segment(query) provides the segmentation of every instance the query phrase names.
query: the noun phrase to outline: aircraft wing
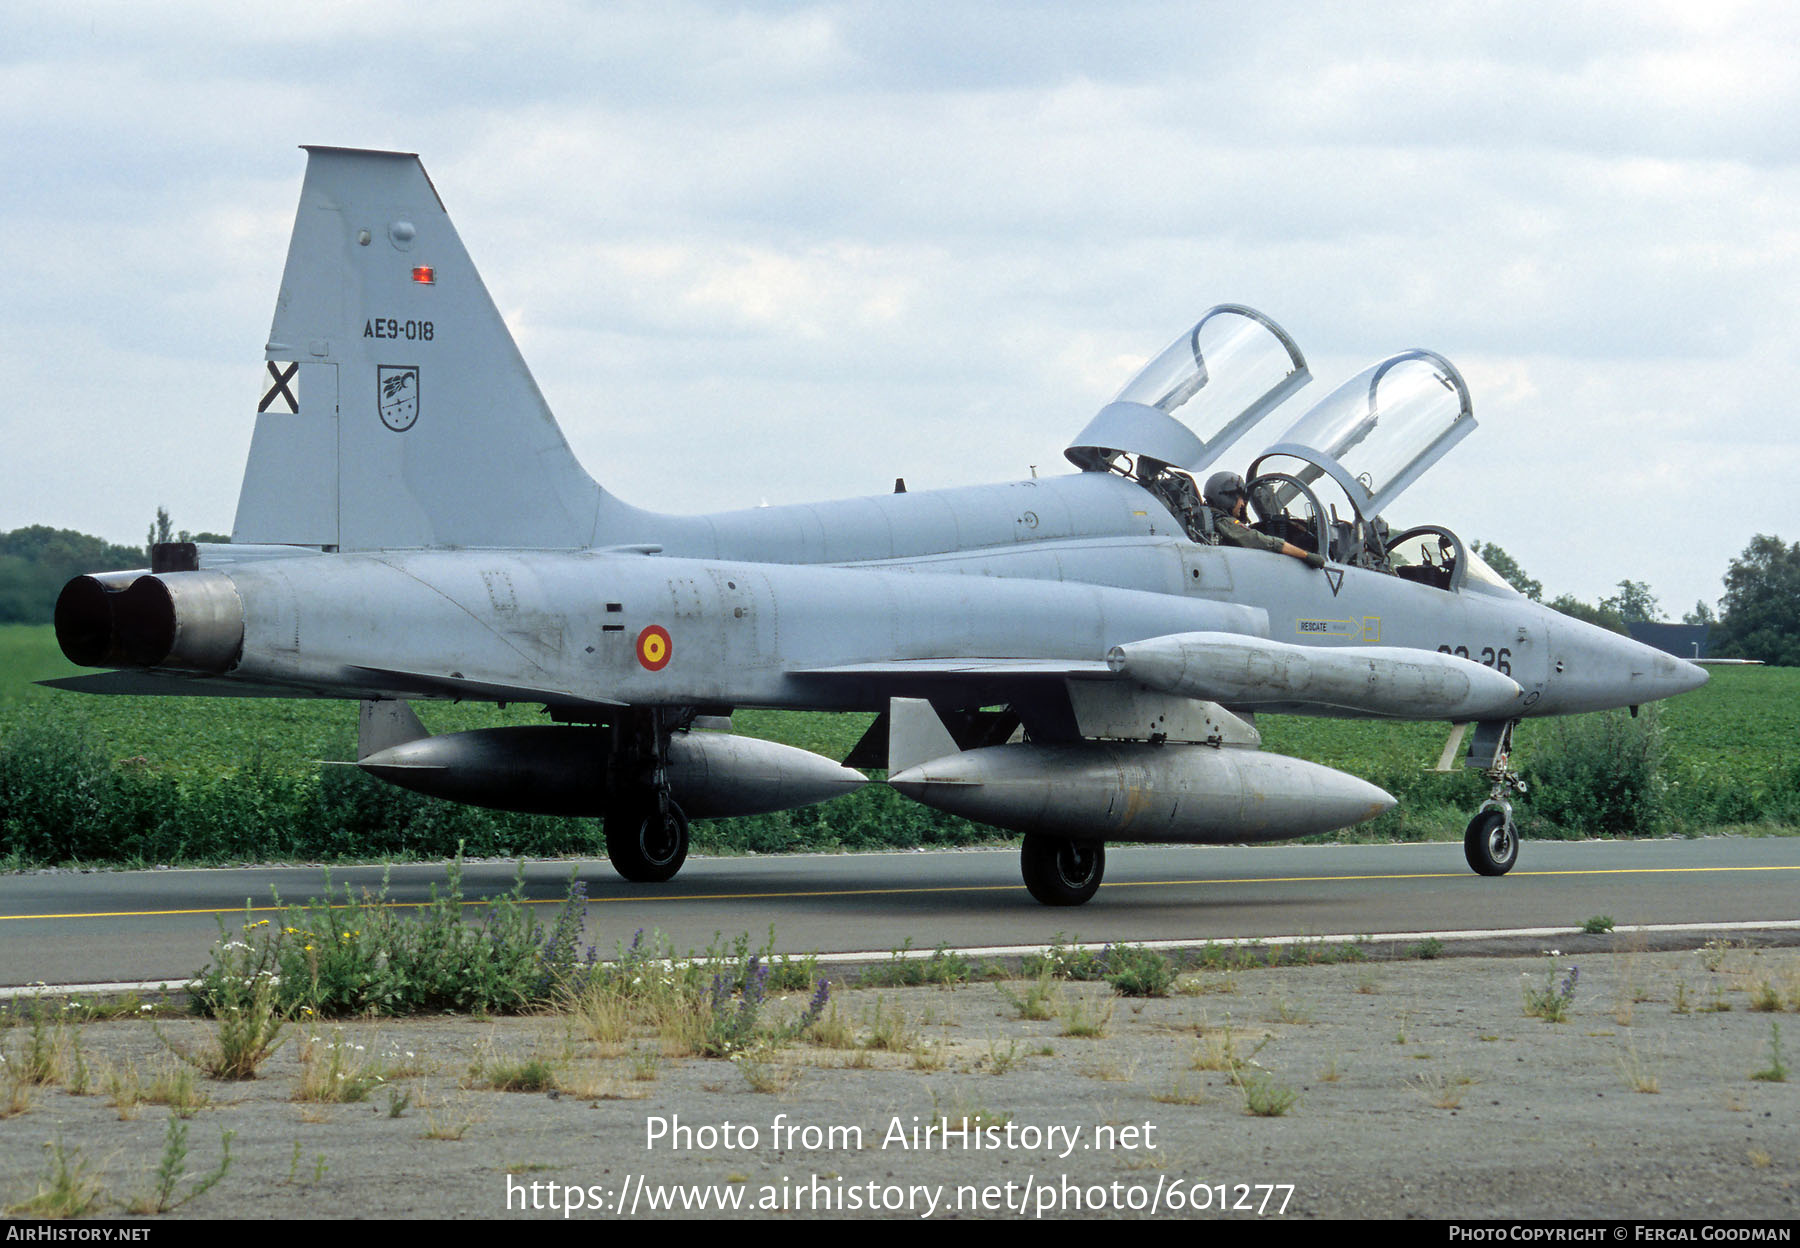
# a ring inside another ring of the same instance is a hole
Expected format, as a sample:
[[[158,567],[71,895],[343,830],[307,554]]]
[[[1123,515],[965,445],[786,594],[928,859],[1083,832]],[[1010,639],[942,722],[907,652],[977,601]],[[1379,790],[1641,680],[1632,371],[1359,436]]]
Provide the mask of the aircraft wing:
[[[357,699],[362,698],[415,698],[509,702],[534,702],[558,706],[595,707],[624,705],[613,700],[583,696],[564,690],[520,684],[497,684],[450,675],[356,666],[348,670],[363,676],[365,683],[353,688],[338,686],[326,688],[238,680],[216,675],[157,669],[114,670],[36,682],[48,687],[84,693],[129,696],[178,696]]]
[[[944,679],[985,677],[1116,678],[1105,660],[1078,660],[1007,658],[976,658],[966,659],[930,658],[862,663],[796,670],[790,674],[797,676],[862,678],[877,677]]]
[[[520,683],[501,684],[468,679],[459,674],[423,673],[372,667],[354,667],[354,671],[365,673],[384,689],[395,689],[413,696],[442,699],[506,702],[535,702],[553,706],[588,707],[619,707],[627,704],[610,699],[587,696],[549,686]]]

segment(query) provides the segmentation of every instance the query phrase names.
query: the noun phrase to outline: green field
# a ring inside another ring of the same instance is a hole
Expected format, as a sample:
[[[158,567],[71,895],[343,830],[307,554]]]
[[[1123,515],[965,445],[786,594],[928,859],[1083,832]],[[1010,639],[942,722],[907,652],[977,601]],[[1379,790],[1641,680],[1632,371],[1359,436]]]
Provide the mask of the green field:
[[[0,863],[23,865],[70,860],[211,861],[294,857],[443,856],[464,840],[472,853],[592,853],[596,847],[596,822],[498,814],[447,805],[383,786],[350,769],[318,766],[354,756],[354,704],[311,700],[95,697],[42,689],[32,682],[81,672],[63,658],[48,626],[0,625]],[[1800,823],[1800,668],[1715,668],[1709,685],[1629,720],[1622,714],[1527,722],[1517,732],[1516,761],[1538,784],[1524,811],[1530,835],[1701,831],[1722,826],[1793,832]],[[1266,749],[1311,759],[1377,782],[1401,799],[1401,808],[1342,838],[1456,836],[1485,787],[1473,774],[1431,774],[1446,733],[1441,724],[1373,723],[1267,716],[1259,719]],[[964,843],[991,832],[926,810],[875,786],[828,806],[697,826],[696,845],[717,850],[775,850]],[[737,730],[843,758],[872,716],[744,710],[736,716]],[[433,732],[544,721],[536,708],[421,703],[419,715]]]

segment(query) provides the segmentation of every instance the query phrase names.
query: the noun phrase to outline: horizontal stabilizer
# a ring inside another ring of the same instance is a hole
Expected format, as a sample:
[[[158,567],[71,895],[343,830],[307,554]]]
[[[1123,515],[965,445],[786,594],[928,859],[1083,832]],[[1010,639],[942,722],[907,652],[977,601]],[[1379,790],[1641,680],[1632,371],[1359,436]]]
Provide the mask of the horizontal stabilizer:
[[[247,682],[208,674],[136,669],[97,672],[36,682],[46,687],[82,693],[127,696],[186,696],[272,698],[326,698],[341,699],[347,696],[342,690],[325,691]]]

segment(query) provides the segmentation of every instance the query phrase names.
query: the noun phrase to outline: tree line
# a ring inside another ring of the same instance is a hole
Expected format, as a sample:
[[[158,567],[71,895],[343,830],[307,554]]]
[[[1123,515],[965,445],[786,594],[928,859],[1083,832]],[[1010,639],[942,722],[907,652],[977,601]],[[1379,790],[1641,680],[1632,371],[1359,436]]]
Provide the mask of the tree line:
[[[87,573],[149,566],[151,545],[163,541],[229,542],[229,535],[175,529],[166,510],[159,507],[142,547],[118,545],[79,532],[40,525],[27,526],[0,535],[0,623],[48,623],[51,619],[56,599],[67,580]]]

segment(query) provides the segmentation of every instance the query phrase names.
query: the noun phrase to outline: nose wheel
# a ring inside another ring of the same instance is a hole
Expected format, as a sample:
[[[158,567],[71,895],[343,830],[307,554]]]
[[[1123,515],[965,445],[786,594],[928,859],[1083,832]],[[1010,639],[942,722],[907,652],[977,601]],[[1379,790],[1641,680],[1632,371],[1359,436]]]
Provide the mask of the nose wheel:
[[[1105,855],[1102,843],[1081,843],[1042,834],[1027,834],[1024,839],[1021,862],[1024,881],[1029,893],[1040,903],[1053,906],[1076,906],[1086,903],[1098,889],[1104,872]]]
[[[1506,874],[1516,863],[1519,850],[1519,840],[1509,805],[1497,808],[1489,806],[1477,813],[1467,826],[1465,834],[1465,856],[1471,868],[1482,876],[1500,876]]]
[[[1508,722],[1502,729],[1491,764],[1486,773],[1491,783],[1490,796],[1467,826],[1465,833],[1465,856],[1472,870],[1483,876],[1502,876],[1511,870],[1519,856],[1519,839],[1510,796],[1526,792],[1527,784],[1510,766],[1510,749],[1513,724]]]

